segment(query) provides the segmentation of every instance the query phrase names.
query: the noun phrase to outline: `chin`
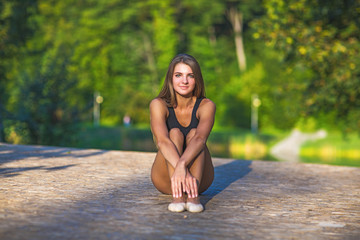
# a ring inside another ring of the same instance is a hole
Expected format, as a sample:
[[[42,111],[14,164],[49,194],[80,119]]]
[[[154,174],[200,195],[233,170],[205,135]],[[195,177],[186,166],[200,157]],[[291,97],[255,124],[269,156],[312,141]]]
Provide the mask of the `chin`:
[[[177,92],[180,96],[188,98],[188,97],[192,97],[193,96],[193,92],[185,92],[187,93],[181,92]]]

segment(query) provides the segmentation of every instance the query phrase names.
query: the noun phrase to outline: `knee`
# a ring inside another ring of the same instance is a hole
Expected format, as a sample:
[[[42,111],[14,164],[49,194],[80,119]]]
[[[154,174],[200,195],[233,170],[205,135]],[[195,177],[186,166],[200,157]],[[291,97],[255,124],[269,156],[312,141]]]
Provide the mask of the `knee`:
[[[188,145],[189,144],[191,140],[194,136],[196,132],[196,128],[193,129],[192,128],[188,134],[187,133],[186,140],[186,144]]]
[[[172,128],[169,132],[169,138],[173,141],[178,142],[182,142],[184,141],[184,137],[181,131],[179,130],[181,129],[176,128]]]

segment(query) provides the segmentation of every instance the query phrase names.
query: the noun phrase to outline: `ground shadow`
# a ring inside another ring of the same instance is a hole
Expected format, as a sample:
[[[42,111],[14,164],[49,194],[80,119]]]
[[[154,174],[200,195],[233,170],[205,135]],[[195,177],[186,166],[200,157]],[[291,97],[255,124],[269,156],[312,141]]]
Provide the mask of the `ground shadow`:
[[[215,178],[213,183],[208,190],[201,194],[201,202],[204,206],[208,202],[215,196],[220,193],[225,189],[231,184],[242,178],[252,171],[252,168],[250,168],[252,161],[246,160],[233,160],[233,161],[215,167]]]
[[[66,169],[70,167],[76,166],[78,164],[71,164],[69,165],[60,166],[52,167],[43,167],[45,166],[29,167],[11,168],[0,168],[0,177],[4,178],[18,176],[16,175],[20,175],[21,172],[37,170],[54,171],[56,171]]]
[[[106,150],[92,149],[80,149],[64,147],[43,146],[23,145],[14,145],[10,144],[0,143],[0,165],[13,161],[23,160],[31,157],[40,158],[38,159],[51,158],[68,157],[81,158],[103,154],[107,152]]]

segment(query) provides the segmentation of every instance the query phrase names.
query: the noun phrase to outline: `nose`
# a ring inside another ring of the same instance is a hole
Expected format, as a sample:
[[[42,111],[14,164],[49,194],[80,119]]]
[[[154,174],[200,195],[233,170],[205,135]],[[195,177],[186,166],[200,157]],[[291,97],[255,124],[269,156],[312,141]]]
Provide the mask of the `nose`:
[[[189,83],[188,82],[188,80],[186,76],[185,75],[182,79],[182,83],[185,84]]]

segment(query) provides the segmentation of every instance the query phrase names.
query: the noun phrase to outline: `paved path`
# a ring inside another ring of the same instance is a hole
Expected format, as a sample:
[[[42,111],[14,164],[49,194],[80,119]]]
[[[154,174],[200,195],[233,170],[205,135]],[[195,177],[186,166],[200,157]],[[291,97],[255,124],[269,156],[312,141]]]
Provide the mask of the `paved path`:
[[[249,161],[222,159],[214,159],[216,170],[216,176],[213,186],[200,198],[206,210],[201,214],[187,213],[172,213],[166,210],[171,197],[158,193],[151,183],[149,176],[150,168],[155,155],[150,153],[72,149],[67,148],[11,145],[0,144],[0,239],[237,239],[360,239],[360,168],[344,167],[279,162]]]

